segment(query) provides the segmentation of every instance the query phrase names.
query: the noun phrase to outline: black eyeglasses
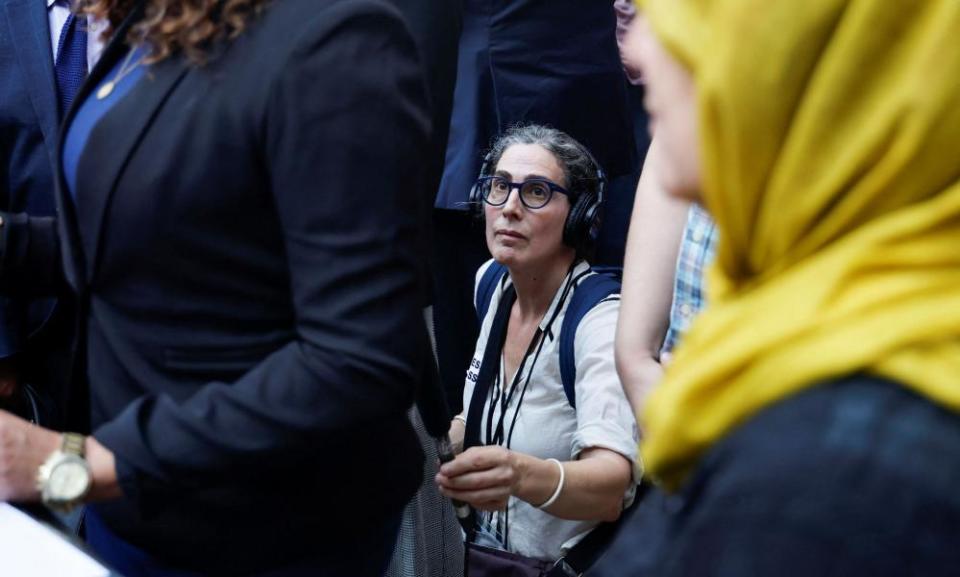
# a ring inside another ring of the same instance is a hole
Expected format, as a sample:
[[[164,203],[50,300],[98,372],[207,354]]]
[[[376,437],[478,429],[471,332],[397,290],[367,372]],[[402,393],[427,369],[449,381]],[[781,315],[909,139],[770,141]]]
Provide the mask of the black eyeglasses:
[[[522,204],[530,209],[539,209],[546,205],[551,199],[554,192],[559,192],[569,196],[569,192],[562,187],[546,179],[540,178],[533,178],[517,183],[501,176],[487,176],[479,179],[478,183],[484,201],[492,206],[502,206],[508,201],[511,191],[515,189],[519,190],[519,196]]]

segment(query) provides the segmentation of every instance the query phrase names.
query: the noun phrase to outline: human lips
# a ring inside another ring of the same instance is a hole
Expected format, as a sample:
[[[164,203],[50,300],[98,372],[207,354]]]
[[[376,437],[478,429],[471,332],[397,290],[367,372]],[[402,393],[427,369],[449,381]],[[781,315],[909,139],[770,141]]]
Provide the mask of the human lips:
[[[499,229],[494,232],[498,236],[504,236],[509,238],[520,239],[526,239],[525,236],[515,231],[507,229]]]

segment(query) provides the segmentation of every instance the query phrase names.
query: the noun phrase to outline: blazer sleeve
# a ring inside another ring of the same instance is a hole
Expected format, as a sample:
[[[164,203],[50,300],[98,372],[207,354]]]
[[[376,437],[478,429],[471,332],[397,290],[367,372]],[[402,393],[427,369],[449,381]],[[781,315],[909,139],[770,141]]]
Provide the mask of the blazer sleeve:
[[[0,212],[0,295],[7,296],[38,298],[56,296],[64,285],[63,272],[56,221],[56,217],[34,217],[24,213]]]
[[[236,383],[209,383],[179,405],[166,396],[141,398],[95,432],[95,437],[115,454],[121,486],[128,498],[142,501],[149,491],[168,491],[179,486],[208,486],[219,478],[237,482],[238,473],[303,465],[304,457],[320,455],[330,446],[340,446],[379,423],[404,419],[429,348],[419,305],[416,241],[420,174],[417,157],[428,141],[429,110],[412,40],[397,15],[372,3],[356,2],[338,22],[328,9],[302,34],[272,88],[263,122],[263,149],[286,249],[295,314],[296,340],[263,360]]]

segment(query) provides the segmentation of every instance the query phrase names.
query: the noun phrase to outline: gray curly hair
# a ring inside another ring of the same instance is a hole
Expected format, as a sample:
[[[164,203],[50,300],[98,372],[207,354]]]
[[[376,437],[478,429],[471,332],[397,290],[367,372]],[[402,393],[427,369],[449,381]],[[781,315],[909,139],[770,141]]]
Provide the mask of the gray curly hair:
[[[599,166],[586,148],[565,132],[546,126],[534,124],[512,126],[495,141],[489,153],[490,166],[491,170],[497,165],[504,151],[511,146],[519,144],[533,144],[541,146],[553,154],[564,173],[564,186],[570,193],[571,205],[583,194],[597,195],[602,175]]]
[[[511,146],[521,144],[533,144],[541,146],[552,154],[558,162],[564,174],[564,187],[569,193],[568,197],[572,211],[579,198],[586,194],[594,198],[598,196],[604,175],[601,168],[589,151],[581,144],[565,132],[546,126],[534,124],[513,126],[496,140],[488,153],[486,170],[493,172],[504,152]],[[595,247],[589,235],[578,235],[579,238],[567,239],[565,234],[565,240],[575,248],[578,258],[592,260]],[[482,209],[477,214],[482,218]]]

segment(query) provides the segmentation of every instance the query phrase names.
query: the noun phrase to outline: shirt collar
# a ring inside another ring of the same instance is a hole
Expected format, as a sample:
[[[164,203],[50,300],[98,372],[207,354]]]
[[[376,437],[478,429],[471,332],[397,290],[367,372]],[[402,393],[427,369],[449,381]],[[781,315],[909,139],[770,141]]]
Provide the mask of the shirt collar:
[[[47,9],[50,10],[58,1],[59,0],[46,0]]]
[[[580,277],[590,269],[590,264],[584,260],[579,260],[573,267],[564,279],[554,296],[552,301],[545,314],[538,326],[546,335],[558,307],[563,306],[569,298],[571,290],[564,294],[564,290],[572,279],[577,282]],[[507,274],[507,280],[503,287],[504,289],[512,284],[512,281]]]

